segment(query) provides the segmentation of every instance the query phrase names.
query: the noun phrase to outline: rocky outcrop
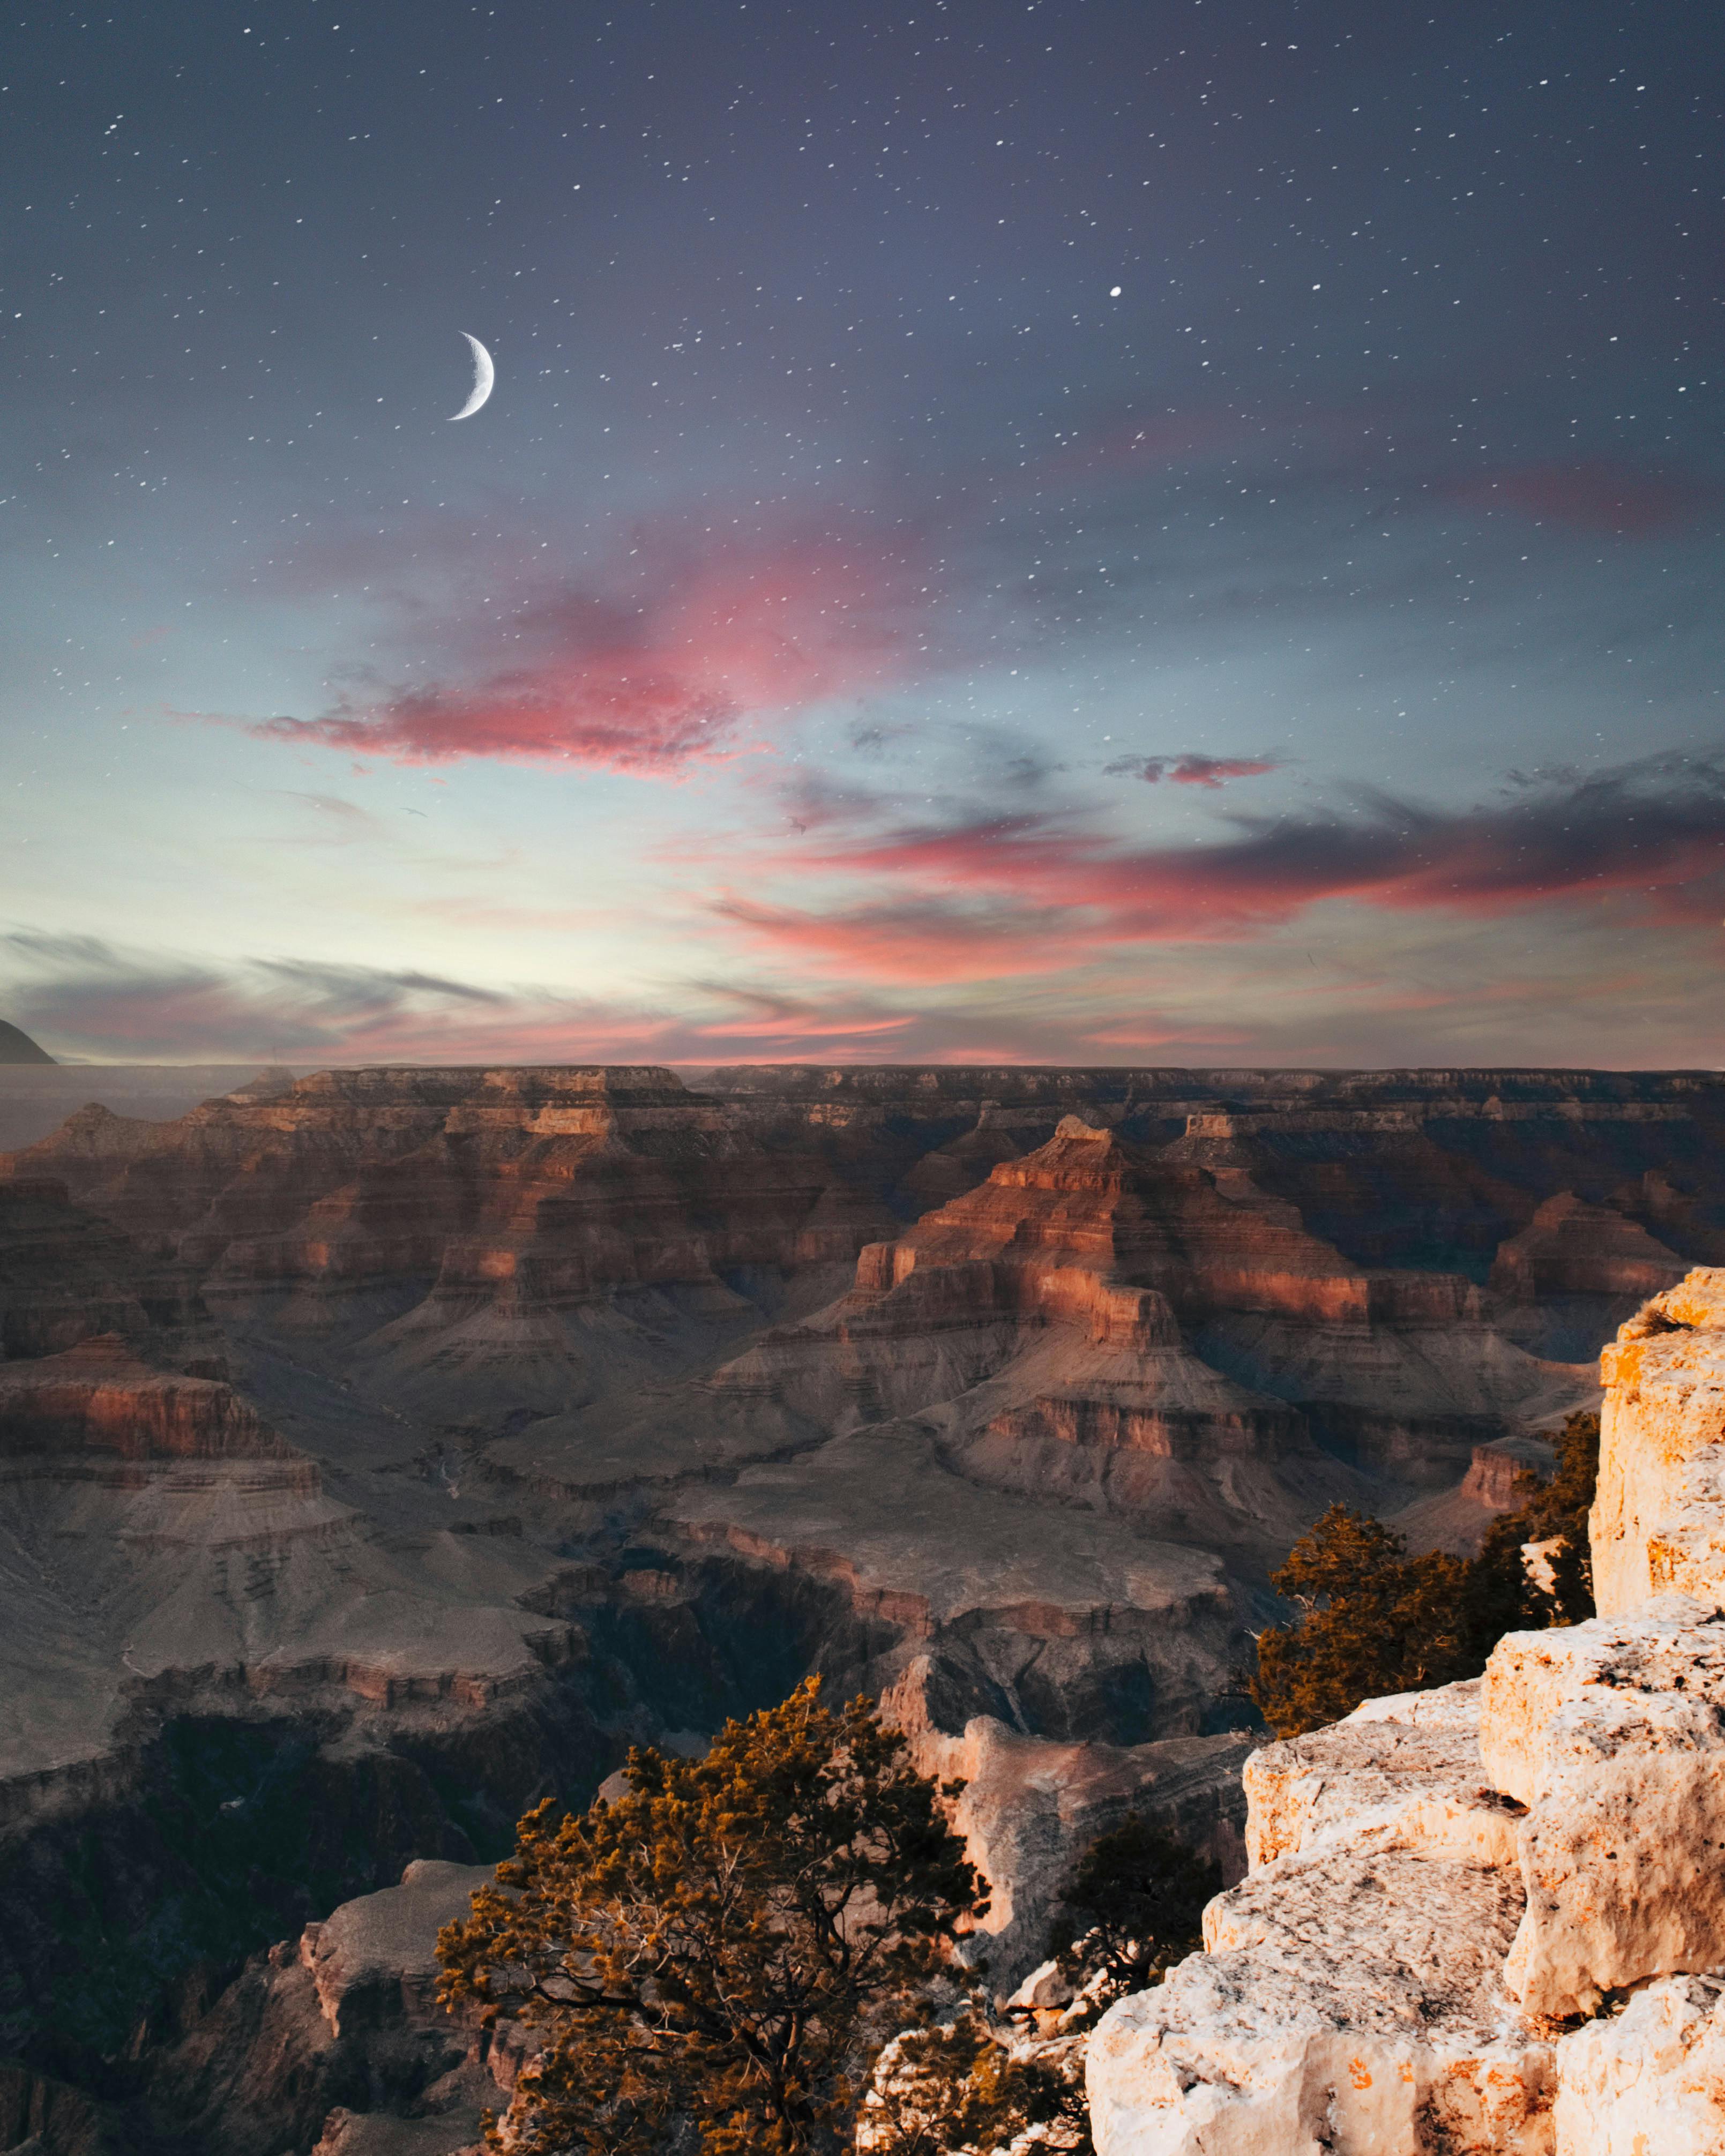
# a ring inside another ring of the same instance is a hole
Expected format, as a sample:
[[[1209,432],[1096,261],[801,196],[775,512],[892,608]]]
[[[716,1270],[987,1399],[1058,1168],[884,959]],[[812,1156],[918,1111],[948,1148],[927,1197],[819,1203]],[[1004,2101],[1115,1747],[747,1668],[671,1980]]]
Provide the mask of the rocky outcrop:
[[[1675,1594],[1648,1600],[1630,1613],[1545,1634],[1511,1634],[1493,1653],[1482,1690],[1481,1751],[1496,1784],[1530,1807],[1518,1837],[1528,1905],[1505,1973],[1508,1987],[1535,2012],[1559,2016],[1593,2012],[1604,1995],[1666,1973],[1711,1967],[1725,1957],[1725,1889],[1713,1854],[1725,1841],[1725,1623],[1711,1606]]]
[[[1243,1782],[1249,1804],[1245,1851],[1255,1870],[1287,1855],[1310,1856],[1336,1847],[1363,1854],[1409,1852],[1497,1869],[1516,1862],[1517,1825],[1525,1807],[1492,1785],[1482,1759],[1478,1733],[1479,1683],[1475,1681],[1368,1702],[1342,1723],[1255,1752],[1244,1765]]]
[[[1004,1994],[1043,1955],[1065,1886],[1077,1860],[1098,1837],[1118,1827],[1129,1812],[1152,1820],[1220,1866],[1224,1879],[1238,1878],[1245,1866],[1240,1831],[1245,1812],[1238,1776],[1250,1740],[1237,1734],[1175,1738],[1132,1746],[1038,1740],[989,1715],[972,1716],[956,1734],[938,1726],[952,1676],[934,1656],[914,1659],[881,1697],[882,1716],[906,1733],[918,1771],[963,1786],[951,1817],[967,1840],[967,1855],[988,1884],[989,1903],[966,1956],[985,1969],[992,1989]]]
[[[1496,1291],[1520,1301],[1533,1301],[1553,1296],[1593,1296],[1630,1298],[1638,1303],[1675,1285],[1685,1274],[1684,1262],[1635,1220],[1607,1205],[1588,1204],[1567,1191],[1543,1203],[1525,1229],[1501,1245],[1491,1273],[1491,1285]]]
[[[1273,2156],[1327,2148],[1345,2156],[1446,2149],[1548,2156],[1553,2076],[1552,2047],[1504,2011],[1498,1974],[1519,1912],[1519,1897],[1506,1874],[1416,1856],[1359,1857],[1338,1853],[1317,1861],[1284,1857],[1215,1903],[1211,1949],[1178,1965],[1161,1986],[1111,2008],[1090,2040],[1088,2072],[1094,2136],[1105,2156]]]
[[[105,1334],[61,1353],[0,1365],[0,1460],[89,1453],[137,1464],[177,1460],[298,1461],[305,1473],[290,1485],[308,1491],[316,1485],[316,1470],[266,1428],[254,1407],[223,1380],[151,1368],[120,1334]]]
[[[8,1021],[0,1019],[0,1065],[53,1065],[55,1060],[21,1029]]]
[[[716,1376],[716,1387],[780,1404],[804,1419],[840,1431],[888,1417],[920,1416],[941,1431],[946,1460],[968,1479],[1010,1489],[1052,1491],[1097,1509],[1141,1514],[1209,1545],[1283,1546],[1326,1501],[1360,1491],[1313,1434],[1339,1435],[1371,1466],[1416,1486],[1454,1479],[1466,1455],[1508,1421],[1549,1419],[1589,1395],[1589,1377],[1538,1361],[1491,1330],[1481,1291],[1457,1276],[1363,1270],[1304,1230],[1294,1207],[1266,1196],[1243,1172],[1171,1160],[1070,1116],[1045,1145],[997,1163],[984,1183],[860,1256],[850,1293],[796,1327],[773,1329]]]
[[[1653,1594],[1675,1589],[1713,1603],[1725,1601],[1725,1269],[1693,1271],[1682,1284],[1657,1298],[1624,1328],[1601,1362],[1609,1389],[1602,1421],[1599,1484],[1591,1522],[1596,1600],[1603,1615],[1618,1614]]]
[[[1342,1723],[1255,1754],[1245,1768],[1251,1874],[1205,1912],[1206,1952],[1106,2016],[1091,2042],[1089,2081],[1101,2156],[1191,2156],[1318,2148],[1380,2156],[1445,2148],[1575,2156],[1640,2156],[1725,2148],[1725,1905],[1717,1853],[1725,1843],[1725,1573],[1711,1537],[1725,1532],[1725,1502],[1710,1479],[1725,1432],[1717,1357],[1725,1336],[1725,1274],[1699,1270],[1646,1306],[1604,1358],[1609,1387],[1592,1553],[1604,1614],[1568,1629],[1507,1635],[1477,1684],[1368,1704]],[[1681,1581],[1700,1592],[1634,1594]]]
[[[1525,1502],[1524,1477],[1538,1483],[1548,1481],[1555,1468],[1556,1451],[1552,1441],[1529,1433],[1476,1445],[1466,1473],[1459,1486],[1421,1498],[1394,1516],[1393,1523],[1415,1554],[1438,1548],[1466,1557],[1476,1554],[1487,1527],[1496,1519]]]
[[[435,1944],[439,1928],[467,1914],[471,1891],[490,1878],[490,1867],[414,1861],[395,1886],[356,1898],[254,1960],[233,1983],[186,2019],[187,2025],[148,2062],[132,2112],[146,2130],[172,2148],[234,2156],[446,2156],[480,2148],[480,2112],[505,2106],[524,2052],[520,2030],[485,2031],[472,2017],[451,2018],[437,2005]]]
[[[1558,2156],[1715,2156],[1725,2142],[1725,1983],[1716,1976],[1681,1976],[1655,1982],[1628,2000],[1615,2017],[1594,2022],[1563,2041],[1561,2079],[1553,2113]]]

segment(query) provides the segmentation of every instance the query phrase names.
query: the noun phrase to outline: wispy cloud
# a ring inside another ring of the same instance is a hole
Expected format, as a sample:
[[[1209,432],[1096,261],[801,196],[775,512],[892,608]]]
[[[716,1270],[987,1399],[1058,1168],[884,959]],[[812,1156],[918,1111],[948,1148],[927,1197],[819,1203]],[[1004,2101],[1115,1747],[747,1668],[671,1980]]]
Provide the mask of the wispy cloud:
[[[885,546],[862,529],[853,534],[793,533],[716,543],[683,534],[648,534],[586,576],[549,580],[542,571],[505,582],[501,593],[456,592],[443,619],[427,619],[422,598],[398,603],[403,636],[421,648],[419,660],[388,678],[355,680],[316,714],[239,721],[206,713],[261,739],[416,765],[485,759],[595,767],[639,777],[666,778],[762,745],[756,724],[841,694],[896,683],[913,660],[926,661],[927,576],[913,583],[903,535]]]
[[[1281,767],[1276,759],[1267,757],[1219,757],[1196,752],[1178,755],[1142,758],[1127,757],[1114,760],[1104,767],[1106,776],[1132,775],[1153,785],[1165,780],[1176,784],[1218,788],[1230,780],[1264,775]]]
[[[1321,901],[1342,899],[1381,909],[1492,916],[1553,901],[1586,907],[1609,894],[1628,896],[1660,918],[1702,924],[1718,917],[1725,871],[1725,758],[1667,757],[1565,781],[1519,788],[1480,807],[1450,810],[1362,789],[1337,811],[1224,816],[1223,835],[1183,845],[1132,846],[1078,817],[1040,814],[896,828],[845,839],[829,828],[804,865],[859,878],[875,888],[866,901],[820,908],[727,896],[718,903],[725,916],[781,948],[822,952],[868,978],[974,978],[1070,965],[1077,953],[1117,944],[1245,941],[1283,926]]]

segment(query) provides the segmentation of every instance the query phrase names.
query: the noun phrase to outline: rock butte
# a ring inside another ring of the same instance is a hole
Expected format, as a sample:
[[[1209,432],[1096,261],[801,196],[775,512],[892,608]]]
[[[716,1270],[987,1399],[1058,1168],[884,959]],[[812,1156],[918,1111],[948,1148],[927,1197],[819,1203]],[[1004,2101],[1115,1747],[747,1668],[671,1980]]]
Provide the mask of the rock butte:
[[[1274,1562],[1332,1496],[1399,1514],[1420,1543],[1468,1548],[1565,1410],[1598,1398],[1591,1358],[1649,1292],[1725,1251],[1725,1086],[1709,1074],[781,1069],[715,1071],[698,1089],[651,1068],[275,1072],[162,1122],[112,1110],[162,1096],[161,1075],[18,1070],[13,1109],[75,1081],[100,1098],[0,1163],[0,2021],[13,2050],[129,2045],[167,1982],[325,1923],[141,2039],[143,2112],[164,2104],[187,2148],[408,2152],[454,2148],[509,2064],[424,2017],[412,1984],[326,2017],[326,1963],[354,1910],[423,1912],[545,1786],[588,1795],[635,1740],[686,1745],[814,1670],[886,1697],[927,1768],[968,1780],[961,1821],[995,1892],[986,1950],[1003,1984],[1029,1965],[1072,1854],[1136,1806],[1243,1869],[1241,1754],[1224,1696]],[[1517,1814],[1485,1779],[1471,1729],[1439,1731],[1429,1707],[1348,1740],[1381,1859],[1497,1877]],[[1291,1767],[1258,1834],[1262,1863],[1310,1882],[1347,1821]],[[1541,1842],[1553,1909],[1517,1948],[1548,1984],[1576,1960],[1563,1919],[1566,1848]],[[1609,1502],[1671,1517],[1671,1564],[1704,1563],[1705,1524],[1681,1529],[1685,1488],[1643,1474]],[[1478,1969],[1427,2003],[1470,2057],[1486,1979]],[[1486,1969],[1508,1907],[1489,1879],[1455,1904]],[[96,2102],[28,2070],[11,2096],[30,2118]],[[108,1942],[119,2028],[68,1935]],[[1287,1958],[1261,1908],[1237,1955]],[[1698,2025],[1693,2002],[1660,2026],[1680,2048]],[[449,2072],[450,2109],[408,2117]]]
[[[1204,1947],[1154,1989],[1118,2003],[1093,2032],[1087,2069],[1099,2156],[1422,2156],[1435,2149],[1538,2156],[1717,2156],[1725,2142],[1725,1269],[1697,1269],[1645,1305],[1606,1351],[1600,1486],[1590,1530],[1599,1616],[1571,1628],[1507,1635],[1478,1682],[1368,1702],[1341,1723],[1257,1752],[1246,1763],[1248,1876],[1206,1910]]]

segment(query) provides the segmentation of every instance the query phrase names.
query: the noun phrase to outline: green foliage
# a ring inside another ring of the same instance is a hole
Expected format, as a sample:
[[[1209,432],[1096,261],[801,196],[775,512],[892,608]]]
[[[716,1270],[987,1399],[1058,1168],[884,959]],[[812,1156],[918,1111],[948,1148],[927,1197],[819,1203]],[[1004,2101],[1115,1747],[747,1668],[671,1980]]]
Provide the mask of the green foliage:
[[[1295,1546],[1271,1584],[1302,1609],[1300,1623],[1266,1630],[1258,1640],[1258,1667],[1248,1686],[1252,1700],[1279,1737],[1289,1737],[1343,1717],[1363,1699],[1445,1683],[1468,1671],[1469,1636],[1463,1601],[1467,1568],[1465,1561],[1439,1552],[1409,1560],[1404,1536],[1338,1502]]]
[[[1504,1632],[1584,1622],[1595,1614],[1587,1520],[1597,1483],[1600,1423],[1596,1414],[1570,1415],[1557,1441],[1558,1468],[1548,1483],[1526,1471],[1517,1477],[1515,1491],[1524,1500],[1519,1508],[1492,1522],[1469,1572],[1469,1616],[1472,1641],[1481,1661]],[[1548,1560],[1554,1593],[1544,1589],[1530,1575],[1522,1554],[1523,1544],[1558,1543]]]
[[[1170,1967],[1200,1946],[1202,1909],[1222,1887],[1220,1867],[1133,1814],[1119,1828],[1096,1840],[1076,1868],[1062,1897],[1065,1910],[1052,1942],[1063,1974],[1101,2010],[1115,1999],[1151,1986]]]
[[[871,2156],[990,2156],[1030,2128],[1039,2128],[1038,2146],[1079,2156],[1091,2156],[1088,2110],[1081,2082],[1055,2064],[1016,2052],[974,2003],[945,2025],[911,2030],[894,2040],[883,2056],[859,2120],[856,2147]]]
[[[633,1752],[624,1797],[557,1823],[548,1802],[521,1820],[516,1853],[439,1940],[443,1998],[537,2026],[546,2048],[520,2082],[505,2125],[488,2124],[490,2143],[531,2156],[644,2156],[670,2145],[681,2122],[692,2122],[706,2156],[794,2156],[843,2147],[867,2069],[887,2038],[916,2020],[961,1920],[986,1910],[977,1877],[937,1806],[943,1791],[911,1767],[904,1740],[861,1698],[836,1713],[822,1707],[812,1678],[781,1706],[726,1725],[702,1762]]]
[[[1504,1631],[1575,1623],[1594,1614],[1587,1518],[1597,1476],[1599,1424],[1596,1415],[1573,1415],[1558,1439],[1558,1469],[1549,1484],[1526,1473],[1517,1480],[1522,1506],[1493,1522],[1472,1561],[1435,1553],[1409,1559],[1404,1537],[1379,1522],[1337,1504],[1296,1545],[1271,1584],[1301,1609],[1301,1620],[1259,1636],[1257,1669],[1247,1685],[1251,1697],[1279,1738],[1291,1737],[1343,1717],[1367,1698],[1432,1686],[1478,1675]],[[1556,1543],[1548,1553],[1553,1592],[1530,1578],[1522,1551],[1527,1543]]]

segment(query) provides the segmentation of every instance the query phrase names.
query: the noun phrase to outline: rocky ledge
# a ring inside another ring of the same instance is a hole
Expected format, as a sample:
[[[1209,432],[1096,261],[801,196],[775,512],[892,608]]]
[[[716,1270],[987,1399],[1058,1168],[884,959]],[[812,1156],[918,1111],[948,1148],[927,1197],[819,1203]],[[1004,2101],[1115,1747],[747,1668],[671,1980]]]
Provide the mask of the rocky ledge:
[[[1478,1682],[1368,1703],[1340,1724],[1256,1752],[1246,1764],[1248,1876],[1205,1912],[1205,1950],[1109,2013],[1091,2039],[1087,2071],[1099,2156],[1714,2156],[1725,2144],[1725,1270],[1702,1269],[1651,1300],[1608,1348],[1600,1489],[1590,1525],[1600,1615],[1574,1628],[1507,1635]]]

